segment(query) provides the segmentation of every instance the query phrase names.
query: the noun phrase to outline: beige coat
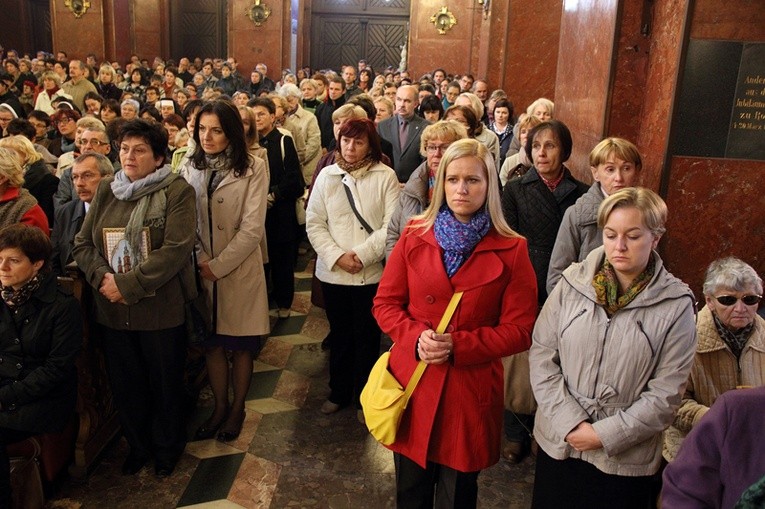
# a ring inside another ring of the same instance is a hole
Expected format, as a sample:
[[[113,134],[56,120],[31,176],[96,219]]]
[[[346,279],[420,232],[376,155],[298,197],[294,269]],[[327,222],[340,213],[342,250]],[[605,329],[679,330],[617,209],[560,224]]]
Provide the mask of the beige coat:
[[[671,426],[665,432],[664,448],[663,455],[669,461],[673,460],[684,438],[703,416],[720,395],[741,386],[748,386],[752,387],[765,385],[765,320],[756,315],[752,334],[743,349],[738,362],[730,349],[720,337],[715,326],[712,313],[706,306],[699,312],[697,326],[698,346],[682,403]]]
[[[226,176],[212,195],[212,202],[208,201],[207,186],[212,170],[200,171],[194,168],[190,160],[180,168],[180,173],[195,189],[197,200],[197,237],[196,250],[198,262],[209,261],[210,270],[219,278],[214,284],[204,279],[208,305],[212,309],[213,286],[215,290],[217,302],[216,333],[235,336],[263,335],[269,333],[268,301],[262,255],[260,246],[264,231],[268,187],[265,163],[257,158],[250,158],[251,162],[245,174],[237,178],[232,173]]]

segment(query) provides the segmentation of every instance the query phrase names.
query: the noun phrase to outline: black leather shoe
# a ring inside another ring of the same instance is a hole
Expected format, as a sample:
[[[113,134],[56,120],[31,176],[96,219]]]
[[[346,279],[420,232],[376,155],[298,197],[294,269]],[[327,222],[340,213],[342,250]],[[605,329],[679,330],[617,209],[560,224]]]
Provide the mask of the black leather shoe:
[[[174,462],[155,461],[155,475],[159,478],[167,478],[173,473],[176,463]]]
[[[149,458],[141,456],[129,454],[122,466],[122,475],[133,475],[140,471],[144,467]]]
[[[238,438],[241,432],[244,420],[246,416],[246,412],[243,411],[241,418],[236,429],[228,430],[221,430],[217,436],[217,440],[221,442],[227,442],[232,441]]]
[[[217,423],[211,423],[209,419],[197,429],[193,439],[195,441],[210,439],[216,436],[216,435],[225,420],[225,416],[224,419]]]

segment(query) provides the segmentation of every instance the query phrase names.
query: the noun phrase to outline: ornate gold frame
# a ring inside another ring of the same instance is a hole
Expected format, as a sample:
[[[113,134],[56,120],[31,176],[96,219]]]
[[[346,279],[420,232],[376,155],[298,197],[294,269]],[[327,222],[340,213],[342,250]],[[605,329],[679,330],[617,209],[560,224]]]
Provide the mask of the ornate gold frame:
[[[253,4],[246,9],[246,15],[256,26],[260,26],[267,20],[271,13],[271,9],[267,5],[262,3],[261,0],[254,0]]]
[[[91,6],[91,2],[88,0],[65,0],[64,4],[68,10],[72,12],[74,16],[78,19],[82,17],[88,10]]]
[[[430,17],[430,22],[434,24],[440,35],[444,35],[449,30],[457,23],[457,20],[453,13],[445,5],[437,12]]]

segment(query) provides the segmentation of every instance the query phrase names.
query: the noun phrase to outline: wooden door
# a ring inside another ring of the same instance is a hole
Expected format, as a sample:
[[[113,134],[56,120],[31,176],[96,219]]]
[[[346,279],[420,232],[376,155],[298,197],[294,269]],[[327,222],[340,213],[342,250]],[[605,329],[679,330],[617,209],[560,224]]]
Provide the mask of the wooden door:
[[[398,67],[401,57],[402,47],[407,43],[410,5],[409,0],[318,0],[314,4],[312,11],[311,58],[310,66],[319,69],[329,68],[339,70],[342,65],[356,65],[359,59],[364,59],[378,72],[390,65]]]
[[[201,58],[227,58],[227,2],[223,0],[172,0],[170,16],[171,54],[176,60],[184,56],[192,58],[199,56]]]

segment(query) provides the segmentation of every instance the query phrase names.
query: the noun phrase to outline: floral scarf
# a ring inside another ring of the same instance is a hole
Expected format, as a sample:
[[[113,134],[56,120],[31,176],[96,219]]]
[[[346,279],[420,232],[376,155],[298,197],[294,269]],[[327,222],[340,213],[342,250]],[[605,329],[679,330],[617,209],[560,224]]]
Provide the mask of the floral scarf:
[[[1,293],[3,301],[12,309],[21,306],[27,302],[35,291],[40,287],[45,275],[39,272],[34,276],[18,290],[14,290],[13,287],[7,286],[2,286]]]
[[[343,170],[350,174],[354,179],[359,180],[366,174],[374,161],[369,153],[361,160],[355,163],[347,163],[342,156],[340,149],[338,148],[335,153],[335,163]]]
[[[490,216],[484,207],[475,213],[468,223],[463,223],[457,220],[447,205],[443,203],[434,222],[434,232],[436,241],[443,250],[442,259],[448,276],[452,277],[467,259],[478,243],[489,231],[491,224]]]
[[[637,276],[623,294],[619,296],[619,286],[615,271],[606,258],[601,268],[595,275],[592,281],[592,285],[595,290],[597,302],[604,307],[608,317],[610,317],[620,309],[628,305],[647,286],[654,274],[655,270],[655,261],[652,255],[646,269]]]

